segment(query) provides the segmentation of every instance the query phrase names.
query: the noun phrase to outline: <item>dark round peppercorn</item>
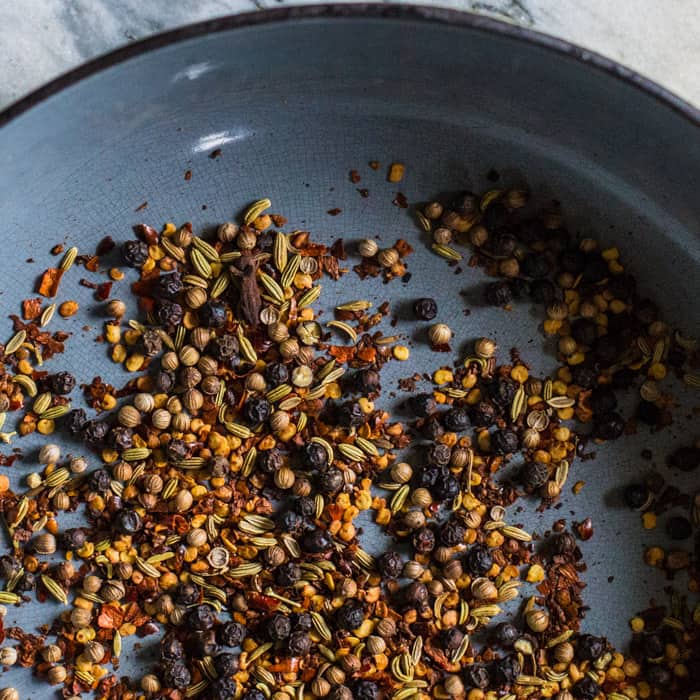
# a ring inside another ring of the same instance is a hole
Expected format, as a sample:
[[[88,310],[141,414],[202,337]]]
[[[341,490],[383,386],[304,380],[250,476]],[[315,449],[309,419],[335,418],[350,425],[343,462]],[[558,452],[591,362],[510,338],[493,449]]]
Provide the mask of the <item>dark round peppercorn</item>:
[[[482,221],[483,225],[491,231],[494,231],[503,227],[508,223],[509,214],[507,209],[501,202],[492,202],[486,209],[483,215]]]
[[[625,427],[624,419],[616,412],[609,412],[596,417],[593,432],[594,437],[604,440],[614,440],[618,438],[623,434]]]
[[[226,322],[226,306],[224,302],[216,299],[210,299],[201,306],[198,310],[198,317],[202,326],[210,328],[220,328],[224,326]]]
[[[429,593],[426,585],[422,582],[414,581],[407,586],[403,591],[403,597],[406,605],[417,608],[422,608],[428,604],[429,597]]]
[[[217,679],[207,686],[206,697],[210,700],[229,700],[235,696],[238,687],[237,683],[234,679],[222,677]],[[216,657],[215,658],[215,666],[216,664]]]
[[[482,428],[491,426],[494,422],[496,418],[496,409],[494,405],[486,401],[481,401],[472,408],[470,417],[471,422],[475,427]]]
[[[519,446],[519,442],[517,434],[514,431],[507,429],[498,430],[491,434],[491,447],[495,454],[502,455],[510,454],[516,452]]]
[[[521,671],[521,667],[517,659],[514,655],[508,655],[494,662],[492,669],[495,682],[500,685],[512,685],[517,679]]]
[[[293,510],[287,510],[280,513],[277,518],[279,525],[282,530],[291,534],[300,534],[304,527],[304,518]]]
[[[244,693],[241,700],[267,700],[267,696],[263,692],[256,688],[251,688]]]
[[[529,295],[533,302],[543,304],[550,304],[556,298],[556,292],[553,283],[546,279],[536,279],[531,282],[529,289]]]
[[[598,379],[598,373],[594,367],[584,364],[573,366],[572,371],[572,375],[573,383],[585,389],[592,389],[597,385]]]
[[[166,300],[162,300],[155,306],[155,317],[157,322],[162,325],[168,327],[173,328],[177,326],[182,322],[183,314],[183,309],[180,304]]]
[[[174,661],[182,658],[184,654],[184,648],[182,643],[173,635],[167,635],[161,642],[159,651],[161,659],[168,661]]]
[[[307,632],[302,630],[298,631],[292,632],[286,644],[289,654],[296,657],[304,657],[308,655],[312,646],[312,642]]]
[[[338,407],[337,418],[339,424],[345,427],[358,427],[366,422],[367,418],[359,403],[355,402],[347,402]]]
[[[663,639],[657,634],[652,633],[650,634],[646,634],[642,639],[642,649],[646,658],[650,659],[654,659],[664,656],[665,646]]]
[[[523,275],[535,279],[540,279],[545,278],[549,275],[551,268],[548,259],[544,256],[540,254],[532,254],[527,256],[526,256],[520,264],[520,270]]]
[[[546,484],[549,478],[549,469],[547,465],[542,462],[526,462],[522,467],[520,477],[524,487],[527,492],[531,493]]]
[[[446,467],[442,467],[432,488],[432,493],[438,501],[449,501],[455,499],[459,493],[460,488],[458,479],[453,475],[449,471]]]
[[[154,357],[162,352],[163,345],[161,336],[155,331],[150,329],[146,329],[141,336],[141,343],[144,353],[148,357]]]
[[[461,432],[465,430],[469,427],[469,416],[467,410],[462,407],[456,407],[450,409],[443,414],[443,422],[445,429],[451,432]]]
[[[83,424],[81,431],[81,438],[87,443],[94,446],[101,444],[104,440],[109,430],[109,425],[105,422],[97,420],[89,420]]]
[[[416,318],[420,320],[424,320],[428,321],[433,319],[437,316],[438,310],[436,301],[431,298],[420,298],[414,302],[414,306],[413,307]]]
[[[152,290],[154,298],[165,299],[172,299],[185,288],[179,272],[174,272],[170,274],[161,275],[154,281]]]
[[[354,389],[358,392],[364,394],[370,394],[381,390],[380,377],[380,373],[374,369],[368,368],[357,371],[353,378]]]
[[[682,516],[674,516],[667,521],[666,528],[669,537],[674,540],[683,540],[690,537],[692,533],[692,526],[689,520]]]
[[[486,574],[493,565],[493,559],[489,548],[483,544],[474,544],[467,553],[465,559],[465,569],[473,576],[482,576]]]
[[[247,633],[245,626],[240,623],[233,621],[228,621],[216,629],[216,637],[219,643],[228,647],[238,647],[246,637]]]
[[[512,647],[519,638],[520,636],[520,632],[513,624],[506,622],[502,622],[495,626],[492,635],[493,641],[500,646],[507,649]]]
[[[140,267],[147,261],[149,256],[148,249],[148,245],[144,242],[136,240],[129,240],[124,243],[121,248],[122,258],[125,263],[126,264],[131,267]]]
[[[167,688],[184,689],[191,683],[191,675],[185,664],[180,660],[160,665],[163,683]]]
[[[386,578],[394,579],[401,576],[403,568],[403,561],[401,556],[398,552],[392,551],[386,551],[377,559],[377,565],[381,574]]]
[[[609,276],[609,271],[607,263],[599,254],[595,253],[586,256],[582,271],[583,281],[591,283],[597,283]]]
[[[434,443],[429,448],[427,458],[429,464],[442,467],[449,464],[451,456],[451,448],[447,445],[443,443]]]
[[[592,391],[589,401],[589,404],[594,413],[598,414],[607,413],[615,410],[617,406],[617,398],[613,390],[606,386],[600,386]]]
[[[247,421],[256,425],[262,423],[268,419],[272,410],[270,402],[266,399],[262,397],[252,396],[246,402],[244,406],[244,416]]]
[[[343,604],[337,611],[334,618],[337,627],[342,630],[352,631],[358,628],[364,620],[365,610],[363,603],[355,599],[350,599]]]
[[[266,474],[273,474],[283,466],[283,458],[281,453],[275,448],[259,453],[256,459],[256,464],[259,470]]]
[[[182,583],[177,586],[175,595],[177,603],[184,605],[192,605],[198,602],[200,594],[199,588],[195,584],[189,583]]]
[[[202,605],[198,605],[192,608],[188,609],[186,616],[186,624],[192,629],[202,631],[211,629],[215,623],[215,614],[213,608],[208,605],[204,604]]]
[[[586,318],[577,318],[571,325],[571,336],[580,344],[586,346],[592,346],[597,337],[597,325],[593,320]]]
[[[98,469],[89,474],[88,480],[88,485],[91,491],[105,492],[110,489],[111,483],[111,477],[108,471],[104,469]]]
[[[173,388],[175,384],[175,376],[172,372],[164,370],[158,370],[154,376],[154,387],[157,393],[169,393]]]
[[[585,676],[573,686],[572,691],[574,697],[578,700],[595,700],[600,691],[600,686],[589,676]]]
[[[302,549],[307,552],[312,553],[323,553],[327,551],[332,547],[333,541],[332,537],[326,530],[320,529],[315,529],[305,534],[302,540]]]
[[[87,539],[85,531],[81,528],[69,528],[62,532],[60,540],[63,547],[68,550],[80,549],[85,543]]]
[[[510,407],[516,392],[515,382],[507,378],[500,377],[493,380],[488,384],[487,389],[489,396],[494,404],[502,409]]]
[[[109,434],[109,444],[119,451],[123,451],[132,447],[133,445],[133,429],[117,425],[113,426]]]
[[[225,334],[215,337],[208,345],[208,350],[214,358],[221,361],[230,359],[238,353],[239,349],[239,344],[237,338],[230,334]]]
[[[276,583],[281,586],[286,588],[292,586],[300,580],[302,575],[302,570],[295,562],[286,562],[275,569],[274,575]]]
[[[452,627],[442,630],[441,635],[441,642],[444,649],[449,650],[457,649],[462,644],[464,637],[464,633],[457,627]]]
[[[417,417],[425,417],[434,412],[436,408],[436,403],[432,393],[420,393],[411,397],[409,401],[409,407]]]
[[[274,386],[285,383],[289,378],[289,371],[286,365],[281,362],[270,362],[265,368],[265,377],[268,382]]]
[[[281,613],[277,613],[270,618],[265,624],[265,629],[270,641],[277,642],[287,639],[291,633],[291,621],[287,616]]]
[[[595,339],[592,345],[592,350],[593,356],[597,362],[604,366],[609,366],[615,363],[623,351],[623,346],[619,338],[608,333]]]
[[[503,306],[512,302],[513,298],[513,292],[509,283],[504,281],[500,281],[487,284],[484,290],[484,298],[487,304],[494,306]]]
[[[237,672],[239,665],[239,656],[230,653],[224,652],[213,657],[213,665],[219,676],[229,676]]]
[[[511,256],[517,247],[517,239],[510,233],[506,231],[500,231],[491,236],[489,242],[489,246],[494,256],[503,258]]]
[[[50,383],[52,392],[59,395],[67,395],[74,389],[76,382],[75,377],[70,373],[66,371],[61,371],[51,376]]]
[[[669,463],[671,467],[678,469],[684,472],[689,472],[694,471],[700,467],[700,449],[693,447],[680,447],[673,452],[669,459]]]
[[[444,434],[445,430],[442,423],[437,415],[433,415],[425,421],[422,428],[422,432],[424,433],[425,437],[431,440],[436,440]]]
[[[638,510],[644,508],[649,501],[650,492],[646,484],[634,483],[625,487],[623,494],[623,498],[627,506],[632,509]]]
[[[647,669],[645,673],[648,680],[652,687],[663,688],[669,686],[672,680],[672,673],[666,668],[658,664],[651,664]]]
[[[575,550],[577,546],[575,538],[572,533],[566,532],[556,534],[552,538],[552,549],[555,554],[562,555],[566,555],[571,553]]]
[[[335,467],[331,467],[326,471],[319,474],[318,481],[318,487],[320,492],[324,495],[333,495],[339,492],[342,488],[344,484],[344,479],[343,472]]]
[[[190,448],[188,444],[184,440],[177,438],[173,438],[166,444],[166,454],[169,460],[175,462],[185,459],[188,456]]]
[[[84,409],[78,408],[70,411],[63,419],[63,425],[71,435],[75,436],[79,434],[87,421],[87,415]]]
[[[636,418],[645,424],[654,426],[658,423],[662,413],[660,408],[652,402],[644,400],[641,400],[638,405],[635,414]]]
[[[379,696],[379,689],[376,683],[370,680],[358,680],[354,685],[352,689],[352,697],[356,700],[377,700]]]
[[[468,686],[484,690],[490,685],[491,681],[490,675],[487,667],[483,664],[469,664],[465,670],[464,679]]]
[[[412,483],[415,488],[425,488],[429,489],[433,488],[441,472],[441,468],[434,466],[428,466],[421,469],[415,470],[412,479]]]
[[[578,658],[583,661],[594,661],[605,653],[606,644],[604,639],[590,634],[584,634],[579,637],[576,647],[576,653]]]
[[[294,613],[292,616],[293,625],[295,630],[300,631],[309,631],[313,628],[312,618],[310,614],[306,612],[300,613]]]
[[[434,532],[429,527],[424,527],[415,531],[412,536],[412,545],[416,553],[423,554],[429,553],[434,549],[436,544]]]
[[[440,541],[444,546],[453,547],[463,543],[466,536],[467,529],[462,523],[455,519],[451,519],[444,523],[440,530]]]
[[[307,518],[315,516],[316,508],[315,499],[309,495],[304,497],[299,497],[294,503],[294,508],[296,512],[302,516]]]
[[[328,453],[322,445],[314,442],[310,442],[305,445],[303,453],[304,461],[308,467],[319,470],[324,469],[328,464]]]

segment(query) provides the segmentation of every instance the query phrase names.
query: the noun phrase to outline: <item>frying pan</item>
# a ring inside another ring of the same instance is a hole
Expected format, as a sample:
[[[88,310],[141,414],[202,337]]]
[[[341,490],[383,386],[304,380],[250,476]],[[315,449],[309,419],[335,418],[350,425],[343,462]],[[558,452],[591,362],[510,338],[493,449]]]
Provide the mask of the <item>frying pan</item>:
[[[552,372],[556,361],[538,326],[542,319],[524,302],[510,312],[481,305],[482,273],[464,265],[460,273],[433,254],[409,210],[391,204],[398,190],[413,204],[454,189],[484,190],[494,185],[486,176],[493,169],[500,174],[499,186],[528,185],[538,203],[560,201],[570,230],[617,246],[643,292],[658,301],[667,320],[691,334],[699,330],[698,277],[700,270],[700,113],[653,83],[604,58],[555,39],[470,14],[412,6],[324,5],[235,16],[194,25],[132,44],[65,75],[0,114],[1,316],[16,312],[52,259],[48,249],[61,242],[89,253],[104,235],[124,241],[135,223],[191,222],[198,232],[235,217],[252,200],[269,196],[274,210],[289,217],[288,229],[308,229],[323,242],[377,235],[388,245],[403,237],[416,248],[408,262],[410,282],[361,281],[352,273],[324,286],[323,303],[329,307],[349,299],[390,300],[398,325],[383,331],[402,334],[412,350],[409,363],[391,363],[383,373],[386,407],[401,403],[397,379],[462,360],[476,336],[495,338],[504,354],[518,346],[535,372]],[[585,544],[588,614],[584,626],[624,645],[628,618],[654,598],[663,602],[666,579],[643,564],[644,545],[664,543],[663,530],[643,532],[638,515],[622,507],[620,487],[654,467],[690,493],[699,485],[692,475],[670,474],[664,460],[670,449],[699,437],[691,410],[698,400],[691,390],[670,382],[666,385],[679,406],[673,427],[657,434],[646,429],[597,449],[596,460],[575,463],[560,508],[537,514],[534,503],[508,519],[542,534],[558,519],[592,517],[596,535]],[[62,283],[61,299],[77,299],[82,310],[59,325],[72,332],[65,354],[48,368],[72,369],[83,383],[98,375],[118,386],[129,376],[108,360],[105,346],[95,342],[104,317],[90,290],[80,286],[77,270]],[[428,349],[426,329],[407,312],[413,299],[432,295],[455,335],[452,354],[437,356]],[[58,606],[32,604],[8,612],[7,627],[17,619],[29,632],[59,612]],[[16,485],[34,470],[38,438],[19,440],[25,458],[9,472]],[[16,685],[24,699],[46,689],[15,668],[3,676],[3,685]],[[145,666],[149,655],[147,643],[139,652],[127,647],[122,672]],[[394,160],[406,163],[406,176],[398,186],[385,182],[386,165]],[[370,532],[364,545],[378,552],[388,543]],[[113,296],[128,298],[127,281],[115,285]],[[349,183],[348,170],[359,170],[362,184]],[[578,497],[569,488],[577,479],[586,483]],[[62,439],[65,450],[77,454],[82,448]],[[366,166],[371,159],[383,163],[377,173]],[[2,336],[11,336],[9,321],[2,320]],[[651,462],[640,459],[644,448],[652,451]]]

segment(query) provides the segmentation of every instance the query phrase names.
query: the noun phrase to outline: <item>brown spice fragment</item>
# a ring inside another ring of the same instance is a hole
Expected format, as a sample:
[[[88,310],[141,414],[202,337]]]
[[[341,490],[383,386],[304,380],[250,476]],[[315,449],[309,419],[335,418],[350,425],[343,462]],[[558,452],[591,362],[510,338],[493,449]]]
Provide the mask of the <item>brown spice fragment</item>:
[[[35,320],[41,313],[41,308],[42,300],[38,297],[33,299],[27,299],[22,302],[22,318],[25,320]]]
[[[334,216],[334,217],[338,215],[342,212],[342,209],[338,208],[334,208],[327,211],[327,212],[330,216]]]
[[[358,171],[353,169],[354,170],[350,170],[349,175],[350,183],[351,181],[354,185],[355,184],[361,181],[361,177]]]
[[[64,271],[59,268],[49,268],[41,276],[37,289],[38,293],[45,297],[52,298],[56,296],[59,287],[60,281]]]

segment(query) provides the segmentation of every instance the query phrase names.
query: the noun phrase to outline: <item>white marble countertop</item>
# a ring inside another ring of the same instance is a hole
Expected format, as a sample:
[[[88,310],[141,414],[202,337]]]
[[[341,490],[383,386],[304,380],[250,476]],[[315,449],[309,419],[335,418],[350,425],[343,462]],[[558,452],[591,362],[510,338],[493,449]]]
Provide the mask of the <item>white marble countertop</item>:
[[[8,0],[0,3],[0,109],[44,83],[86,60],[130,41],[184,24],[227,14],[276,6],[288,0],[115,0]],[[563,38],[612,58],[653,79],[692,103],[700,106],[700,2],[695,0],[550,0],[422,0],[422,3],[484,12]],[[290,0],[289,4],[299,4],[301,0]]]

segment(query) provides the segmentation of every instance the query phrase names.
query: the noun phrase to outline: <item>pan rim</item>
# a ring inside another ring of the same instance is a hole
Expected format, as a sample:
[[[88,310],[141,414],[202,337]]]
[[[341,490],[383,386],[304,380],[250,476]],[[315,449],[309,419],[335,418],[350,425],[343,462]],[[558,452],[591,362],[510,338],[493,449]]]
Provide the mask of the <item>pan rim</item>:
[[[124,45],[90,60],[62,74],[6,107],[0,114],[0,129],[40,103],[87,78],[141,55],[194,38],[226,31],[276,23],[314,19],[379,19],[417,21],[429,24],[443,24],[507,38],[550,51],[554,55],[573,59],[581,65],[614,78],[636,89],[660,103],[685,119],[693,126],[700,127],[700,110],[668,89],[613,60],[563,39],[528,28],[465,11],[414,4],[391,5],[375,3],[359,3],[347,4],[326,3],[317,5],[289,6],[228,15],[182,26]]]

